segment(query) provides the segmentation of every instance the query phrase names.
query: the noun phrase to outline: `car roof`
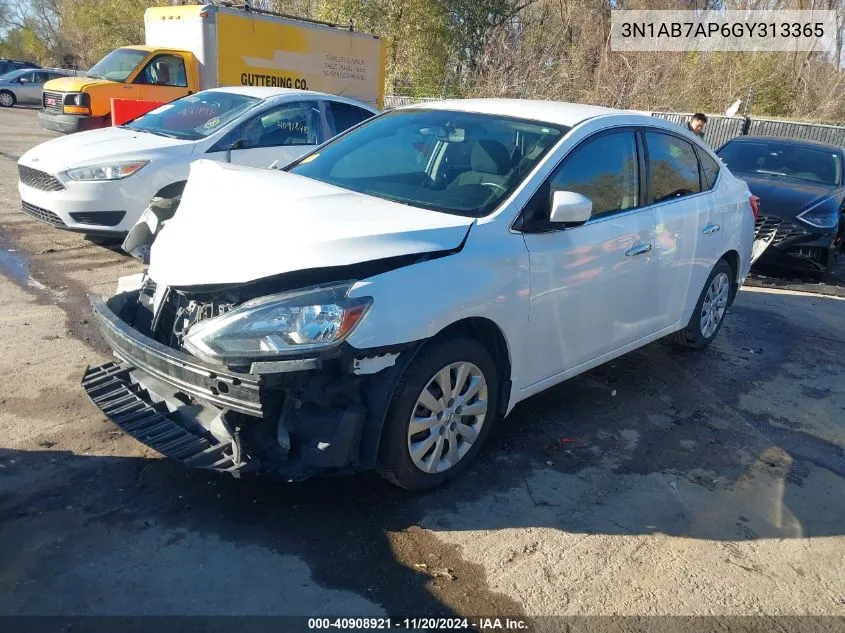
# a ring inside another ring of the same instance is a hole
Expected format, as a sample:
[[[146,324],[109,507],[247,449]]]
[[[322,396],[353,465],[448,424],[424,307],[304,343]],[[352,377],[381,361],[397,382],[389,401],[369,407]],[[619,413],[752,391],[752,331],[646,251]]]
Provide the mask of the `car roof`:
[[[770,136],[760,135],[744,135],[732,139],[728,142],[775,142],[780,144],[810,147],[827,150],[842,152],[843,148],[839,145],[808,139],[804,139],[789,137]]]
[[[211,88],[204,92],[225,92],[253,97],[263,99],[290,95],[297,96],[310,96],[316,98],[327,98],[368,108],[374,111],[376,109],[365,103],[353,99],[331,94],[321,92],[288,88],[249,86],[223,86],[225,87]]]
[[[399,109],[412,109],[417,108],[455,111],[513,117],[572,127],[585,120],[599,116],[614,114],[637,114],[627,111],[597,106],[554,101],[519,99],[451,99],[413,104]]]

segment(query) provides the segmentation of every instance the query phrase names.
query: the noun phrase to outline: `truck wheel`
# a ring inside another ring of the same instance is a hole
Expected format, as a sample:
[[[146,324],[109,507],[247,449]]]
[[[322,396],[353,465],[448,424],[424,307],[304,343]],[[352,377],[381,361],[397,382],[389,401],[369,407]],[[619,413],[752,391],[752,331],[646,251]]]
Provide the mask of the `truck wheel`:
[[[0,91],[0,107],[11,107],[15,105],[16,101],[15,95],[9,91],[5,90]]]
[[[465,336],[458,336],[431,343],[423,348],[396,385],[386,419],[379,450],[378,471],[391,483],[409,490],[431,489],[460,474],[479,451],[497,417],[498,405],[498,376],[495,364],[488,350],[476,340]]]
[[[722,327],[729,303],[731,290],[733,270],[725,260],[720,259],[711,272],[706,282],[689,322],[685,328],[667,337],[672,342],[687,347],[698,349],[702,349],[709,345]]]

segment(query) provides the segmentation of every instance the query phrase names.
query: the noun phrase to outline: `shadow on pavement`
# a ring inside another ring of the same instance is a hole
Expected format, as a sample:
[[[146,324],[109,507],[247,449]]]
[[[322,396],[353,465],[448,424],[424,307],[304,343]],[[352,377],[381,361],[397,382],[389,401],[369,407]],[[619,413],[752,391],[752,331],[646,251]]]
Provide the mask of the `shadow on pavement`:
[[[139,592],[158,613],[371,613],[374,607],[391,614],[520,613],[520,606],[488,590],[483,574],[433,537],[438,531],[548,528],[577,533],[626,535],[657,534],[712,540],[779,539],[845,535],[845,493],[845,454],[841,423],[830,412],[843,406],[841,331],[824,338],[824,320],[787,321],[808,298],[786,295],[777,311],[768,307],[766,293],[744,293],[717,342],[703,353],[693,353],[658,342],[567,382],[520,405],[501,427],[476,465],[460,481],[420,496],[395,489],[372,474],[316,480],[294,485],[259,479],[236,480],[194,471],[160,459],[79,455],[58,450],[0,450],[0,570],[0,612],[37,612],[46,595],[62,594],[56,613],[142,613]],[[414,564],[455,574],[461,583],[420,571]],[[105,602],[92,598],[92,587],[109,595]],[[775,407],[766,398],[777,389]]]

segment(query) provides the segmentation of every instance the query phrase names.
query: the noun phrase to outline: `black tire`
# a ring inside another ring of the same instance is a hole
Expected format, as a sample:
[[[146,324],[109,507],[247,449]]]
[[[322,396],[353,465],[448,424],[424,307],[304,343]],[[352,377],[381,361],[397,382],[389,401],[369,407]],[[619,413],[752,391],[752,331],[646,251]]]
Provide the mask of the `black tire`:
[[[459,475],[476,456],[497,420],[499,393],[499,378],[494,361],[489,351],[475,339],[465,336],[454,336],[427,344],[407,368],[395,387],[386,418],[380,443],[377,470],[385,479],[402,488],[416,491],[432,489]],[[476,437],[463,457],[457,460],[455,465],[440,473],[426,473],[415,465],[409,452],[408,435],[412,413],[422,392],[441,369],[460,361],[467,361],[473,364],[481,371],[487,384],[487,412]]]
[[[831,284],[836,282],[834,271],[838,258],[837,248],[832,244],[830,245],[826,258],[825,267],[820,276],[820,281],[825,284]]]
[[[13,107],[16,103],[16,99],[15,94],[7,90],[1,90],[0,95],[4,95],[9,97],[11,99],[11,103],[4,104],[0,101],[0,107]]]
[[[729,293],[734,293],[735,276],[732,268],[724,259],[720,259],[716,264],[708,277],[689,322],[686,327],[671,335],[666,339],[675,344],[695,349],[702,349],[708,346],[718,334],[724,322],[727,312],[727,308],[723,313],[717,326],[711,335],[706,338],[702,333],[700,324],[701,322],[703,305],[709,288],[714,279],[721,273],[727,274],[730,285]],[[729,296],[728,305],[730,305],[732,297]]]

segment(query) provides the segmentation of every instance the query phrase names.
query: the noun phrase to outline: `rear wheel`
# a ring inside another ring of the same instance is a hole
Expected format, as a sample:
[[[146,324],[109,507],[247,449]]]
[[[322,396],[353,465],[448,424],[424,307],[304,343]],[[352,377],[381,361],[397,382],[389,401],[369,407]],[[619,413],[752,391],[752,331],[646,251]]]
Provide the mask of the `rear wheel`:
[[[709,276],[691,317],[686,327],[669,337],[671,341],[677,344],[697,349],[701,349],[709,345],[719,332],[724,321],[732,290],[732,281],[733,271],[730,265],[724,260],[719,260]]]
[[[11,107],[15,105],[16,101],[14,94],[5,90],[0,92],[0,107]]]
[[[407,369],[395,389],[383,432],[379,453],[378,471],[391,483],[410,490],[423,490],[433,488],[461,473],[479,451],[495,420],[498,404],[498,377],[494,361],[485,347],[473,338],[459,336],[428,344]]]

